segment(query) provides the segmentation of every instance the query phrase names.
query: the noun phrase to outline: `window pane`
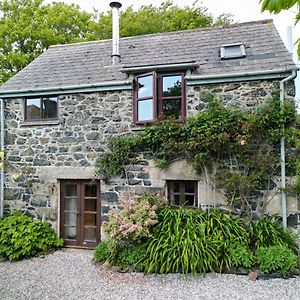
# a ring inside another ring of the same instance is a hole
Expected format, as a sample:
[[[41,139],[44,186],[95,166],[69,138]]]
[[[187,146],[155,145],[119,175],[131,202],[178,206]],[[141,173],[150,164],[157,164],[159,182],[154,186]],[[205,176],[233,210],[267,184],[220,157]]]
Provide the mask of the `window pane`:
[[[96,203],[97,199],[96,198],[94,199],[85,199],[84,204],[84,210],[87,211],[92,211],[92,212],[96,211]]]
[[[179,182],[173,182],[172,186],[173,192],[178,193],[179,192],[180,186]]]
[[[97,185],[93,184],[94,185],[85,185],[85,194],[84,192],[85,197],[97,197]]]
[[[65,227],[64,230],[64,236],[62,236],[66,239],[76,239],[76,227]]]
[[[41,108],[40,106],[41,102],[40,98],[35,98],[37,99],[27,99],[26,102],[26,119],[29,120],[33,120],[40,119],[40,112]]]
[[[138,98],[147,97],[153,97],[153,75],[148,75],[150,76],[142,77],[138,78]]]
[[[150,100],[143,100],[138,101],[138,121],[147,121],[152,120],[154,119],[153,114],[153,99],[148,99]]]
[[[225,56],[240,56],[241,54],[240,46],[233,46],[229,47],[225,47]]]
[[[43,98],[43,118],[47,119],[56,118],[57,118],[57,99],[56,97],[53,97],[49,98]]]
[[[65,196],[69,197],[73,197],[72,196],[76,197],[76,195],[77,189],[75,184],[66,184],[65,187]]]
[[[237,58],[245,56],[245,50],[244,45],[231,45],[233,46],[227,45],[229,46],[223,46],[221,49],[221,58]],[[223,51],[223,55],[222,53]]]
[[[163,77],[163,95],[164,97],[169,96],[181,96],[182,92],[182,77],[181,75],[178,75],[174,76],[169,76]]]
[[[185,205],[189,206],[193,206],[195,205],[194,201],[195,203],[194,199],[195,201],[195,196],[193,195],[186,195],[185,198]]]
[[[174,198],[172,202],[172,205],[180,205],[180,195],[174,195]]]
[[[65,199],[65,210],[68,211],[77,211],[77,198],[70,197],[69,199],[69,197]]]
[[[84,225],[87,226],[96,226],[96,214],[85,214],[84,219]]]
[[[76,213],[66,212],[65,211],[65,216],[64,225],[75,226],[76,226],[77,215]]]
[[[169,99],[167,100],[163,100],[163,115],[169,117],[171,116],[176,118],[177,119],[181,119],[182,115],[181,111],[182,107],[182,103],[181,99]]]
[[[84,240],[87,241],[91,241],[95,242],[96,240],[96,228],[85,228],[84,231]]]
[[[185,192],[188,193],[195,193],[195,183],[193,182],[188,182],[186,183],[185,184]]]

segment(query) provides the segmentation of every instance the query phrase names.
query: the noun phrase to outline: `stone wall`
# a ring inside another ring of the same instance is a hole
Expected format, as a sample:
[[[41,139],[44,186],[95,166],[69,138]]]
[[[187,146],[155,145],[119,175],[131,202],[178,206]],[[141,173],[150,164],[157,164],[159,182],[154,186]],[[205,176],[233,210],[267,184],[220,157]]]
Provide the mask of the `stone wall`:
[[[23,120],[23,104],[22,99],[6,99],[5,116],[6,170],[5,210],[26,209],[40,217],[49,218],[53,223],[57,221],[59,190],[59,179],[92,179],[94,175],[94,164],[99,153],[107,150],[108,142],[112,136],[131,132],[133,126],[132,121],[133,100],[131,91],[113,92],[59,96],[59,119],[57,124],[47,124],[27,125]],[[16,183],[12,178],[12,173],[20,173],[24,175]]]
[[[245,110],[245,111],[254,112],[267,100],[272,98],[272,94],[277,92],[279,98],[279,81],[263,80],[265,81],[254,81],[233,83],[204,85],[200,86],[189,86],[187,90],[187,109],[190,115],[195,115],[200,110],[205,108],[207,104],[205,96],[206,93],[211,93],[217,95],[225,106],[229,107],[233,107]],[[293,98],[295,95],[295,88],[293,83],[289,82],[287,85],[285,98]]]
[[[94,166],[97,156],[108,149],[108,142],[113,136],[136,133],[133,123],[133,96],[131,91],[108,92],[59,96],[59,121],[55,124],[49,124],[29,125],[23,122],[23,106],[22,99],[6,99],[5,117],[6,143],[6,155],[5,210],[21,209],[31,211],[36,217],[49,219],[57,228],[60,188],[59,179],[92,179],[94,175]],[[199,197],[206,204],[223,203],[222,196],[211,190],[202,177],[195,174],[185,162],[179,162],[169,169],[162,171],[157,169],[145,152],[137,164],[128,168],[127,176],[113,178],[106,182],[101,182],[101,191],[102,219],[106,220],[109,209],[116,206],[118,198],[136,195],[146,192],[165,193],[166,179],[199,180]],[[206,104],[204,93],[210,91],[217,93],[226,105],[242,108],[251,111],[255,110],[257,105],[270,98],[272,93],[278,86],[278,82],[267,81],[257,82],[224,84],[201,86],[187,86],[187,115],[194,115],[200,110],[205,109]],[[22,173],[22,177],[16,181],[11,178],[13,173]],[[290,88],[288,95],[292,95],[294,89]]]

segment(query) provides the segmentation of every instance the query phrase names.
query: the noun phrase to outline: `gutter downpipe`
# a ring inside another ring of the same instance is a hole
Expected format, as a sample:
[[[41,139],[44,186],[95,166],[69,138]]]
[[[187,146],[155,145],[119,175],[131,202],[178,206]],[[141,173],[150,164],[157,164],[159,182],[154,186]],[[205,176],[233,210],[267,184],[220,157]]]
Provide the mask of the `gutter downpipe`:
[[[4,154],[4,100],[2,99],[0,99],[0,152],[1,150]],[[4,163],[0,171],[1,172],[0,177],[0,219],[3,218],[4,212]]]
[[[286,191],[285,193],[286,185],[286,181],[285,160],[285,142],[284,133],[285,129],[283,123],[281,131],[280,152],[281,170],[281,195],[282,209],[282,213],[283,227],[286,228],[287,226],[287,212]],[[283,114],[284,110],[284,103],[285,91],[284,84],[289,81],[294,79],[297,76],[296,71],[293,71],[291,75],[287,77],[280,81],[280,103],[281,111]]]

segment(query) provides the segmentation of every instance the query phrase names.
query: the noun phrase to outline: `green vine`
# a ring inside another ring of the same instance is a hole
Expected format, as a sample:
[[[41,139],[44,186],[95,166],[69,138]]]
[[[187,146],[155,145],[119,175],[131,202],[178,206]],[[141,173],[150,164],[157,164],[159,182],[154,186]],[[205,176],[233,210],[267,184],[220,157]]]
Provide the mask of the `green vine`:
[[[146,127],[144,131],[135,135],[118,137],[111,140],[110,146],[111,152],[102,154],[97,161],[97,176],[107,179],[111,176],[125,173],[128,165],[135,163],[140,153],[144,151],[149,152],[159,168],[166,168],[173,160],[181,158],[187,160],[200,175],[206,170],[213,175],[217,187],[223,188],[229,201],[233,206],[237,206],[243,210],[247,210],[247,200],[256,190],[270,190],[273,176],[280,174],[280,141],[283,124],[285,129],[284,134],[286,142],[287,160],[287,168],[289,175],[299,174],[296,187],[300,191],[300,161],[297,163],[297,150],[300,146],[299,139],[299,124],[293,103],[289,101],[284,101],[284,111],[281,110],[279,100],[275,97],[259,108],[256,113],[250,113],[240,110],[224,107],[214,95],[206,95],[207,109],[198,113],[195,117],[188,118],[185,125],[169,119],[158,122],[152,126]]]

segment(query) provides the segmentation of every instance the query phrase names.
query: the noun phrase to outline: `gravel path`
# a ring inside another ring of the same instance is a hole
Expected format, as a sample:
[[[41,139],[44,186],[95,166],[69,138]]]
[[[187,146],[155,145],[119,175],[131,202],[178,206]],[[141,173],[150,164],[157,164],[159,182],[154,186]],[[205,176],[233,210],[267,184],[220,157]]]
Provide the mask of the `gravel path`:
[[[249,300],[268,299],[273,300],[300,299],[300,277],[287,280],[282,279],[260,280],[253,282],[248,280],[246,276],[210,274],[204,278],[200,276],[196,278],[191,276],[171,275],[157,275],[145,276],[139,273],[119,273],[107,270],[92,263],[92,252],[86,251],[59,251],[42,258],[36,258],[13,263],[5,262],[0,262],[0,300],[13,300],[34,299],[39,300],[48,299],[74,299],[78,300],[89,299],[124,299],[128,300],[141,299],[155,299],[159,300],[170,299],[174,300],[185,299],[208,299],[245,299]]]

